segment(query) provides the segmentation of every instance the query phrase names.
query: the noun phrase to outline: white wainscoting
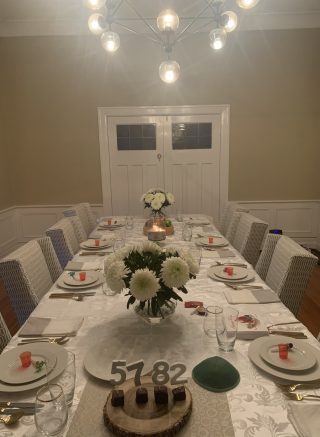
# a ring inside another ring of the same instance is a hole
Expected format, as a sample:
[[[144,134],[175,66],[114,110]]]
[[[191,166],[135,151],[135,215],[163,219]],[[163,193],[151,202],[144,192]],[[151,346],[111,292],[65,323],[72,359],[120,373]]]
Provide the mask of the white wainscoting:
[[[63,211],[72,205],[51,205],[35,206],[19,206],[13,207],[0,211],[0,258],[6,255],[29,240],[43,236],[46,230],[60,219],[63,217]],[[102,216],[102,205],[93,205],[93,210],[97,217]]]
[[[266,202],[268,201],[234,202],[240,207],[249,211],[254,215],[269,223],[270,228],[278,228],[283,230],[285,234],[299,242],[311,247],[320,249],[320,200],[318,201],[284,201]],[[18,247],[30,240],[44,235],[46,229],[63,217],[63,211],[71,205],[44,205],[42,206],[19,206],[0,211],[0,258],[6,255]],[[102,205],[93,205],[94,212],[98,218],[103,214],[103,209]]]

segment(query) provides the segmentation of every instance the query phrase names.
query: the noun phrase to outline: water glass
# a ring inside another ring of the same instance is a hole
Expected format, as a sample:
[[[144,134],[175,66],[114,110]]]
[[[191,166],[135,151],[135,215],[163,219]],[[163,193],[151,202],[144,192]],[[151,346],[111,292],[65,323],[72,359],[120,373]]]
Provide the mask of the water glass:
[[[68,409],[62,387],[57,384],[46,384],[36,393],[35,418],[35,424],[38,431],[45,436],[54,436],[60,434],[66,425],[68,417]]]
[[[200,270],[200,266],[202,257],[202,249],[200,248],[192,248],[191,250],[190,248],[190,253],[194,260],[197,264]]]
[[[186,223],[185,223],[182,229],[182,239],[185,241],[191,241],[192,237],[192,226]]]
[[[216,334],[219,347],[222,351],[228,352],[233,350],[237,334],[238,322],[238,318],[239,312],[233,308],[229,307],[224,308],[222,313],[216,315]]]
[[[183,220],[183,216],[181,211],[179,209],[177,212],[176,218],[178,222],[182,222]]]
[[[216,336],[216,317],[218,314],[222,314],[223,310],[220,306],[219,306],[213,305],[215,306],[208,306],[205,310],[204,320],[203,324],[203,328],[205,333],[208,337],[215,338]]]
[[[71,406],[73,401],[74,394],[75,388],[76,373],[75,362],[75,355],[72,351],[67,351],[68,356],[66,368],[60,376],[57,382],[63,389],[67,406]]]
[[[133,218],[132,216],[127,216],[126,219],[126,229],[130,230],[133,229],[133,223],[134,225]]]

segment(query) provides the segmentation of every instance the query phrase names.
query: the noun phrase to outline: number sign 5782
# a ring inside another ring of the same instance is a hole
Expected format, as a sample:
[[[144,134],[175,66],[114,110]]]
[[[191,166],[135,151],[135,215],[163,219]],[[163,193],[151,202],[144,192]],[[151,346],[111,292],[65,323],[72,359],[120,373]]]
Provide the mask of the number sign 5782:
[[[186,366],[181,363],[175,363],[170,366],[168,362],[164,360],[159,360],[154,362],[151,374],[152,380],[155,385],[161,385],[169,383],[172,385],[183,384],[187,383],[187,379],[181,377],[186,371]],[[112,384],[117,385],[124,383],[127,377],[127,372],[135,371],[134,381],[136,385],[141,385],[141,376],[144,366],[144,361],[140,360],[133,363],[127,364],[125,360],[113,360],[112,365],[111,374],[120,376],[117,380],[113,379],[109,380]],[[170,377],[169,372],[174,372]]]

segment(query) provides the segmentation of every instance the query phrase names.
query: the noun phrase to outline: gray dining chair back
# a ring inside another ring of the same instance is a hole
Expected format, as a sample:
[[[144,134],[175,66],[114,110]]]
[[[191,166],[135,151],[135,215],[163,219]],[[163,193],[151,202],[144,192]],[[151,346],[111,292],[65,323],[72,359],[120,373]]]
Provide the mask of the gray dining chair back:
[[[4,285],[12,307],[16,315],[19,325],[23,324],[29,316],[45,293],[50,289],[53,283],[46,261],[40,246],[36,240],[30,241],[7,256],[0,261],[0,276],[3,281]]]
[[[41,249],[51,276],[52,282],[55,282],[59,277],[62,274],[63,270],[61,266],[55,251],[50,237],[42,237],[36,239]]]
[[[281,300],[293,314],[297,316],[303,296],[311,275],[317,263],[318,259],[290,238],[282,235],[275,247],[266,278],[266,282],[279,296]]]
[[[238,226],[242,213],[235,211],[232,213],[232,217],[227,228],[225,236],[228,241],[232,244],[233,244],[235,235],[237,230]]]
[[[219,229],[221,233],[225,236],[230,223],[232,218],[233,213],[235,210],[237,205],[229,203],[225,208],[220,222]]]
[[[94,230],[97,224],[96,216],[95,215],[90,204],[91,203],[83,203],[85,209],[87,214],[87,218],[90,226],[91,232]]]
[[[0,353],[1,353],[11,339],[11,335],[3,318],[0,312]]]
[[[265,280],[267,275],[273,254],[276,246],[278,242],[281,237],[281,235],[277,234],[268,234],[264,242],[264,243],[261,254],[260,255],[257,263],[255,267],[256,272],[258,273],[261,278],[261,279]]]
[[[266,231],[267,231],[268,225],[267,223],[247,213],[242,213],[237,228],[234,238],[233,242],[233,246],[240,252],[245,259],[247,261],[254,266],[255,266],[259,257],[260,252]]]
[[[76,213],[77,217],[78,216],[87,235],[89,235],[92,231],[94,227],[92,227],[89,221],[87,210],[87,209],[84,203],[81,203],[74,205],[69,209],[73,209]]]
[[[63,218],[50,228],[46,230],[46,235],[50,237],[55,251],[59,261],[63,270],[66,265],[74,256],[78,251],[80,247],[76,236],[72,224],[68,218]]]
[[[88,236],[82,224],[78,215],[74,215],[66,218],[71,222],[75,235],[79,244],[87,240]]]

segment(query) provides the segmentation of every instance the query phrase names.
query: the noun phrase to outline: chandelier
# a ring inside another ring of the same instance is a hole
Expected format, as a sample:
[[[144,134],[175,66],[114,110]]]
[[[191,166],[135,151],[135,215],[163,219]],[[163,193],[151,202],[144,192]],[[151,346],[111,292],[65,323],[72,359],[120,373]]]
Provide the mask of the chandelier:
[[[203,9],[194,17],[188,17],[188,22],[183,28],[179,30],[180,19],[174,10],[168,9],[161,11],[157,17],[151,18],[145,18],[136,8],[131,0],[84,0],[84,5],[93,12],[89,17],[88,22],[88,27],[93,34],[100,37],[102,47],[109,53],[116,52],[120,46],[120,37],[118,33],[113,30],[115,26],[133,34],[142,35],[157,44],[161,46],[167,58],[159,65],[159,75],[162,81],[169,84],[173,83],[179,78],[180,72],[180,67],[177,61],[172,59],[172,53],[175,45],[188,37],[210,26],[211,30],[209,34],[209,44],[213,50],[220,50],[225,46],[228,33],[236,29],[238,22],[237,14],[231,10],[225,10],[225,0],[205,0]],[[129,20],[118,15],[125,4],[135,14],[136,20],[143,23],[144,27],[147,32],[138,31],[126,24]],[[241,8],[245,10],[251,9],[258,4],[259,0],[235,0],[236,4]]]

